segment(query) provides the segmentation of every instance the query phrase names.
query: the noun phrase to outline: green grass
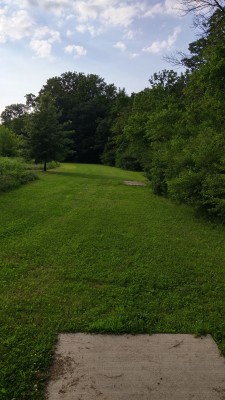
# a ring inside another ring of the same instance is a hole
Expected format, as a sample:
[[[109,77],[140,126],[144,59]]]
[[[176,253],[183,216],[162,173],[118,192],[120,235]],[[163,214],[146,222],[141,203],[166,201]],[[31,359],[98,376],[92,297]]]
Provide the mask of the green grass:
[[[43,171],[44,164],[39,163],[35,163],[34,160],[31,162],[27,162],[26,165],[26,169],[29,170],[36,171],[40,170]],[[60,163],[56,161],[52,161],[47,163],[47,170],[58,168],[60,165]]]
[[[173,332],[200,334],[211,333],[225,354],[225,228],[195,218],[192,210],[186,206],[178,206],[165,199],[153,195],[149,187],[131,187],[123,185],[123,180],[144,180],[140,174],[102,166],[68,164],[45,174],[39,172],[40,180],[0,196],[0,305],[1,311],[0,335],[1,341],[0,356],[0,398],[21,400],[42,399],[46,376],[51,360],[54,345],[58,332],[111,332],[116,334],[128,332],[135,333]]]

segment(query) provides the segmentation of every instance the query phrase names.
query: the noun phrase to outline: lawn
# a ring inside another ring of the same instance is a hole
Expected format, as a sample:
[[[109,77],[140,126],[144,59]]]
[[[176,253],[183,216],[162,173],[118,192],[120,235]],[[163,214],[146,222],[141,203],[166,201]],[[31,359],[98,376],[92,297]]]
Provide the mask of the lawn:
[[[39,173],[39,180],[0,196],[0,339],[0,399],[19,400],[42,399],[48,369],[51,362],[54,345],[58,332],[79,332],[144,333],[165,332],[203,334],[211,333],[225,355],[225,228],[195,217],[192,209],[186,206],[178,206],[166,199],[153,195],[149,187],[135,187],[123,185],[123,180],[145,180],[141,174],[103,166],[66,164],[47,173]]]

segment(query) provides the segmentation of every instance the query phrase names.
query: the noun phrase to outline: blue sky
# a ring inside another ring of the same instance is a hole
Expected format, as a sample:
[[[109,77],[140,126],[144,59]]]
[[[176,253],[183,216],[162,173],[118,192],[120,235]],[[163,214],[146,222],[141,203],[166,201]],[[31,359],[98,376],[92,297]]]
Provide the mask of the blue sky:
[[[37,94],[48,78],[58,76],[67,71],[74,71],[100,75],[108,83],[113,83],[118,87],[125,88],[127,93],[138,92],[148,86],[148,80],[152,74],[166,68],[173,68],[162,59],[164,55],[173,53],[177,50],[187,51],[188,45],[196,36],[191,26],[193,18],[189,15],[185,16],[180,10],[181,6],[179,0],[46,0],[0,0],[0,51],[1,65],[0,88],[0,112],[8,105],[25,101],[24,96],[28,93]]]

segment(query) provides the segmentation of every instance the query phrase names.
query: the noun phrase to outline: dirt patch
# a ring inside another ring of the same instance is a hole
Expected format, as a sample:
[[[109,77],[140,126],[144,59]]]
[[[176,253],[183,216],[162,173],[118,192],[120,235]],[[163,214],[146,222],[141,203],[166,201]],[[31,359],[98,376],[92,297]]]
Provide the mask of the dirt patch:
[[[196,338],[190,335],[175,335],[169,334],[151,335],[139,335],[135,336],[129,335],[115,336],[109,335],[73,334],[61,334],[59,338],[54,365],[52,371],[52,378],[47,389],[47,400],[54,400],[148,400],[225,400],[225,363],[224,358],[220,356],[216,345],[210,336],[202,338]]]

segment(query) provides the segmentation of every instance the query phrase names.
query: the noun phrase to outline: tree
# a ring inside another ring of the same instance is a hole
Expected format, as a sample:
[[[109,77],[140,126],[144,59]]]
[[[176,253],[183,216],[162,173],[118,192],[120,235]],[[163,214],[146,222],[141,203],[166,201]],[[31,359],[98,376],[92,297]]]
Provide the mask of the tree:
[[[44,93],[49,93],[55,100],[56,104],[62,111],[60,118],[60,122],[64,122],[70,119],[72,129],[77,133],[71,136],[77,150],[75,155],[71,161],[84,162],[89,162],[98,163],[100,160],[100,156],[103,151],[106,142],[109,135],[109,125],[106,120],[109,116],[112,105],[116,96],[116,88],[113,84],[109,85],[105,83],[104,79],[94,74],[86,75],[82,73],[72,72],[67,72],[58,77],[50,78],[40,92],[40,95]]]
[[[225,9],[225,0],[179,0],[183,6],[183,11],[194,14],[193,24],[201,33],[201,37],[195,41],[189,44],[189,54],[187,54],[182,51],[177,51],[175,54],[167,55],[164,58],[171,66],[180,66],[188,68],[191,72],[201,67],[206,61],[207,53],[213,52],[213,48],[209,48],[209,44],[215,46],[216,43],[224,41],[224,31]]]
[[[35,107],[37,103],[38,99],[34,94],[30,93],[25,95],[26,99],[26,106],[27,110],[31,112]]]
[[[19,155],[19,148],[21,144],[21,139],[16,136],[10,129],[2,125],[0,127],[0,156],[7,157],[15,157]]]
[[[28,110],[26,105],[21,103],[17,104],[12,104],[8,106],[6,106],[4,111],[1,113],[1,117],[2,123],[6,126],[16,134],[20,136],[23,136],[25,132],[24,130],[25,126],[25,123],[27,115]]]
[[[131,169],[135,168],[136,160],[134,160],[132,155],[129,150],[129,143],[124,132],[124,128],[126,125],[132,108],[133,94],[131,97],[126,94],[125,89],[119,89],[116,97],[111,107],[109,118],[108,117],[109,126],[107,139],[105,143],[104,150],[102,154],[101,159],[104,164],[113,166],[115,165],[127,169]]]
[[[47,168],[47,162],[53,161],[61,161],[72,151],[70,147],[72,141],[68,138],[71,131],[68,131],[68,123],[60,124],[59,119],[61,115],[52,98],[49,94],[44,94],[40,96],[34,112],[29,117],[27,127],[28,138],[27,143],[29,151],[31,157],[35,159],[35,162],[44,162],[44,172]]]
[[[206,14],[211,13],[218,9],[224,13],[225,13],[225,8],[224,10],[225,5],[225,1],[223,0],[181,0],[181,2],[184,6],[184,9],[188,12],[200,13],[204,13]]]
[[[16,118],[18,118],[26,114],[27,110],[26,105],[22,104],[23,103],[20,103],[16,104],[12,104],[8,106],[6,106],[4,111],[1,113],[1,117],[2,121],[5,125],[8,123],[9,123]]]

